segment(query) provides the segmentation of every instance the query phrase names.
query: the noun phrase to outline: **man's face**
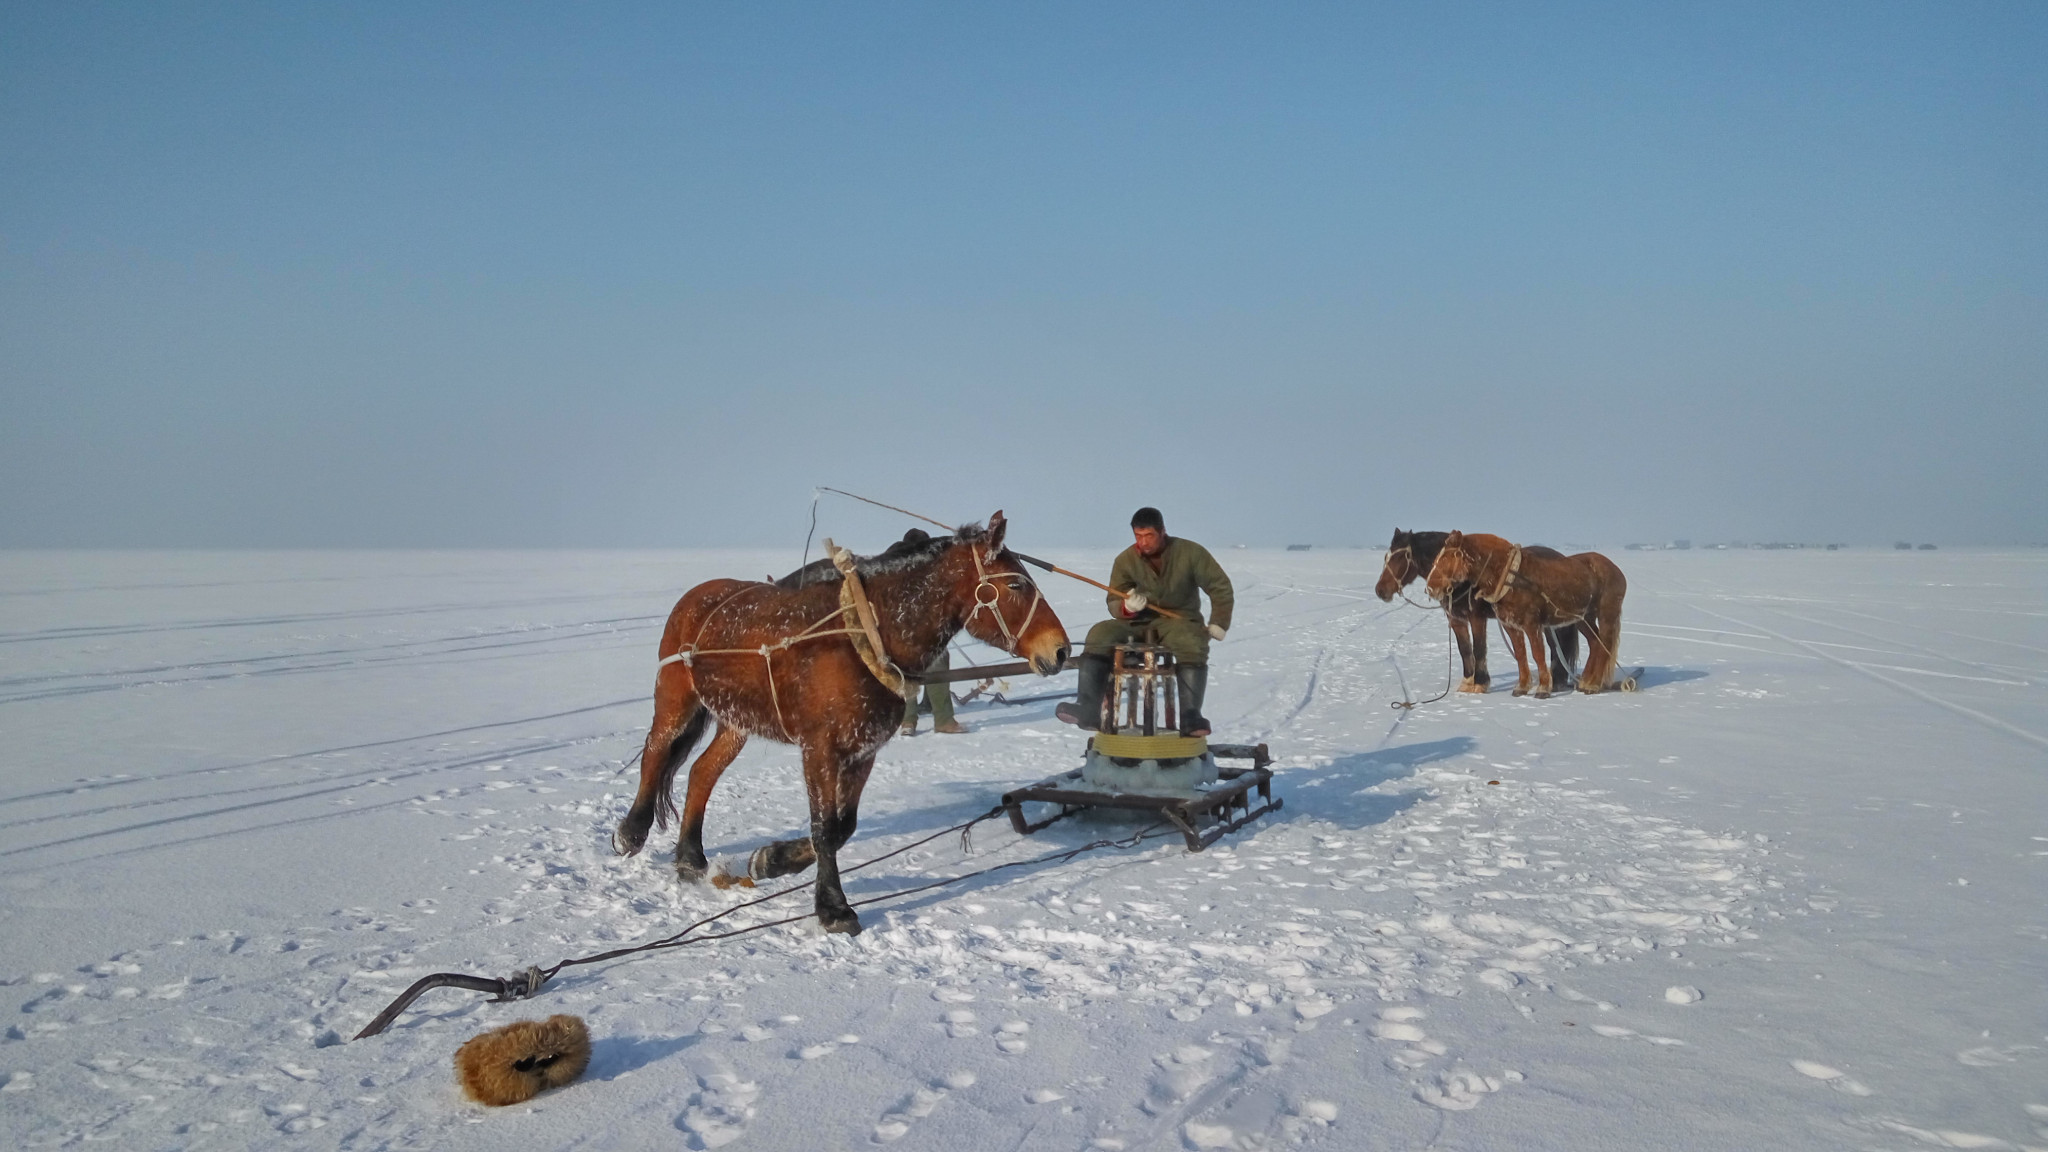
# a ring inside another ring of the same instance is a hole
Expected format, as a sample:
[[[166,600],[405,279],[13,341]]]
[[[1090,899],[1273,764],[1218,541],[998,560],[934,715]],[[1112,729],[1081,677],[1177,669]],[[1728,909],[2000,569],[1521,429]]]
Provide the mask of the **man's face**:
[[[1149,527],[1135,527],[1133,531],[1135,547],[1140,554],[1147,557],[1155,557],[1162,551],[1166,541],[1166,536],[1160,529]]]

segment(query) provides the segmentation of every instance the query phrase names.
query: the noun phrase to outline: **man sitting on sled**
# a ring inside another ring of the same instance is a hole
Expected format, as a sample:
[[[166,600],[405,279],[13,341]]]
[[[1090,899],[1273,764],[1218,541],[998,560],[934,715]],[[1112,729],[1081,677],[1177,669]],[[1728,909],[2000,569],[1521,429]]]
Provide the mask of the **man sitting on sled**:
[[[1220,565],[1201,544],[1166,535],[1161,512],[1145,506],[1131,517],[1134,543],[1115,558],[1107,601],[1112,616],[1089,631],[1080,664],[1078,700],[1055,708],[1058,718],[1086,729],[1097,730],[1111,671],[1111,656],[1116,645],[1141,641],[1150,629],[1175,657],[1182,735],[1208,736],[1211,727],[1201,713],[1208,671],[1208,652],[1211,641],[1222,641],[1230,624],[1234,601],[1232,585]],[[1205,623],[1198,592],[1208,594],[1212,615]]]

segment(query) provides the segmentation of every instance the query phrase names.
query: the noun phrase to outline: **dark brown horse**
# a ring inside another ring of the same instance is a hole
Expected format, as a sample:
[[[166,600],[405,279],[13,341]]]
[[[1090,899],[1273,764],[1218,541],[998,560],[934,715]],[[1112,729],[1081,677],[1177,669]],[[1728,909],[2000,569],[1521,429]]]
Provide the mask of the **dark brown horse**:
[[[1588,659],[1577,685],[1581,692],[1596,693],[1616,686],[1614,682],[1626,580],[1619,568],[1602,554],[1591,552],[1562,556],[1521,548],[1498,536],[1450,532],[1427,578],[1426,591],[1439,599],[1460,583],[1476,584],[1478,598],[1490,604],[1508,634],[1518,665],[1517,697],[1530,691],[1529,657],[1537,664],[1539,698],[1550,696],[1554,683],[1550,667],[1542,661],[1539,636],[1544,630],[1575,627],[1589,642]]]
[[[1459,692],[1483,694],[1489,690],[1490,678],[1486,665],[1486,622],[1495,618],[1494,606],[1480,598],[1472,581],[1463,581],[1453,585],[1448,596],[1442,601],[1463,667]],[[1414,580],[1427,576],[1449,533],[1432,531],[1407,531],[1396,529],[1384,560],[1382,572],[1375,586],[1375,594],[1385,603]],[[1546,632],[1553,679],[1570,681],[1578,660],[1578,632],[1573,629]],[[1530,546],[1526,552],[1561,559],[1564,555],[1543,546]]]
[[[654,719],[643,750],[639,793],[614,834],[614,847],[624,855],[640,851],[651,825],[675,814],[670,790],[680,765],[715,718],[717,732],[691,767],[676,854],[676,870],[684,880],[703,880],[708,865],[701,842],[706,805],[720,776],[753,734],[799,747],[810,808],[810,836],[774,843],[756,853],[755,878],[792,874],[817,863],[816,911],[827,932],[859,933],[861,924],[842,891],[835,854],[856,829],[858,802],[878,750],[899,727],[904,701],[871,670],[845,629],[858,628],[851,610],[840,616],[842,580],[837,570],[798,589],[738,580],[712,580],[685,593],[670,615],[660,644]],[[1070,649],[1064,628],[1020,563],[1004,549],[1005,519],[998,511],[985,529],[969,527],[884,557],[860,560],[855,566],[879,626],[882,656],[897,669],[923,670],[960,630],[1027,660],[1043,676],[1057,673]]]

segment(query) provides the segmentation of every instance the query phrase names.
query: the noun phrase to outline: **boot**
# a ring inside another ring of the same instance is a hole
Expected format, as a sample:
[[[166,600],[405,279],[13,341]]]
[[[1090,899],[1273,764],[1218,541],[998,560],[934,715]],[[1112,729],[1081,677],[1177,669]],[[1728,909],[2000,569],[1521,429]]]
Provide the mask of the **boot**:
[[[1109,657],[1085,652],[1079,660],[1077,700],[1071,703],[1060,703],[1055,710],[1055,716],[1062,721],[1090,731],[1100,731],[1103,699],[1107,690],[1111,670]]]
[[[1207,665],[1177,664],[1175,670],[1178,689],[1180,733],[1189,736],[1208,736],[1212,727],[1201,713],[1207,678]]]

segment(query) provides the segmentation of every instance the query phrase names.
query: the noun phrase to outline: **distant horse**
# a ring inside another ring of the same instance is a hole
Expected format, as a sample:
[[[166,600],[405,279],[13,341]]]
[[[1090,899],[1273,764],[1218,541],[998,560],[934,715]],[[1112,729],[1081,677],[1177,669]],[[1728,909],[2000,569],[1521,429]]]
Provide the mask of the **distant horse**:
[[[728,579],[702,583],[684,595],[670,614],[659,648],[654,717],[643,751],[638,794],[613,836],[620,854],[638,853],[654,821],[665,827],[675,812],[670,792],[677,771],[715,717],[717,730],[690,770],[674,867],[684,880],[703,880],[708,867],[701,843],[706,806],[719,777],[753,734],[799,747],[809,804],[810,836],[771,844],[756,854],[755,878],[792,874],[817,863],[816,913],[826,931],[857,934],[862,928],[841,887],[836,853],[856,830],[858,801],[879,749],[899,728],[904,702],[869,665],[872,658],[903,670],[924,670],[960,630],[1027,660],[1042,675],[1054,675],[1068,659],[1069,643],[1063,626],[1021,564],[1003,548],[1007,522],[998,511],[985,529],[971,526],[882,558],[861,559],[854,565],[878,625],[882,651],[864,656],[856,645],[858,626],[842,601],[843,580],[836,570],[799,588]]]
[[[1490,678],[1486,665],[1486,621],[1495,618],[1494,606],[1479,597],[1475,585],[1470,580],[1454,584],[1443,603],[1460,656],[1463,676],[1458,691],[1483,694],[1489,690]],[[1435,562],[1448,532],[1395,530],[1374,592],[1383,602],[1390,602],[1394,595],[1415,580],[1426,576]],[[1546,631],[1553,680],[1570,681],[1578,662],[1578,632],[1574,629]],[[1562,559],[1564,554],[1542,546],[1529,546],[1525,552],[1553,559]]]
[[[1550,668],[1541,659],[1540,630],[1576,627],[1589,643],[1587,663],[1577,683],[1580,691],[1593,694],[1616,686],[1614,681],[1626,580],[1619,568],[1602,554],[1591,552],[1559,557],[1521,548],[1498,536],[1452,532],[1447,536],[1427,578],[1426,591],[1439,599],[1463,581],[1476,585],[1478,598],[1490,604],[1508,634],[1518,665],[1517,697],[1529,693],[1531,675],[1524,648],[1537,664],[1539,698],[1550,696],[1554,686]]]

